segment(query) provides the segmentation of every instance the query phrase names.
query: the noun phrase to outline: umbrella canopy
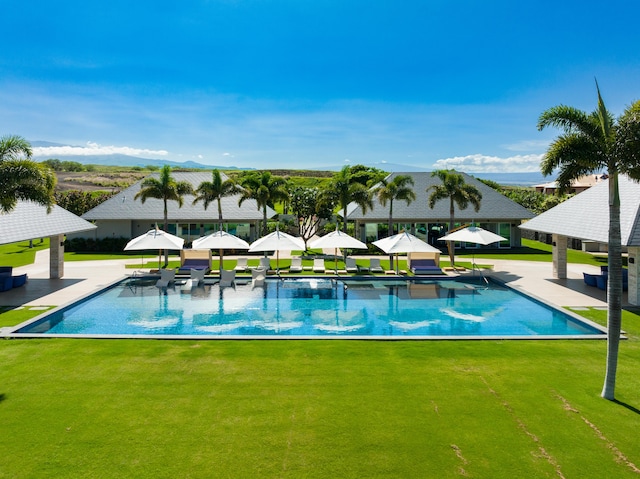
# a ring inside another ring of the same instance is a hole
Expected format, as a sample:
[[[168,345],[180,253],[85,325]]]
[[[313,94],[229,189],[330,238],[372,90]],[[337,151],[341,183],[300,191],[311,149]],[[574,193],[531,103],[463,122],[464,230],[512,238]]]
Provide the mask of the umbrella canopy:
[[[123,250],[141,250],[162,249],[179,250],[183,248],[184,243],[184,239],[173,235],[158,229],[152,229],[146,233],[133,239],[126,244]]]
[[[450,241],[474,243],[484,245],[486,245],[502,241],[507,241],[507,239],[501,236],[476,226],[469,226],[439,238],[439,241]]]
[[[249,248],[249,252],[270,251],[276,251],[277,255],[276,259],[277,263],[277,270],[279,273],[279,251],[306,250],[304,240],[276,230],[274,232],[260,238],[252,243]]]
[[[398,234],[375,241],[372,243],[377,247],[381,249],[386,253],[390,254],[409,253],[427,252],[440,253],[440,250],[432,246],[407,232],[403,232]],[[398,271],[398,262],[396,257],[396,274]]]
[[[182,250],[184,243],[184,239],[163,231],[156,228],[148,231],[148,232],[131,240],[125,245],[124,250],[150,250],[154,249],[163,250]],[[160,257],[159,259],[159,269],[160,267]]]
[[[441,251],[407,232],[403,232],[398,234],[372,242],[374,245],[381,249],[386,253],[400,253],[423,252],[435,252],[440,253]]]
[[[314,249],[319,248],[333,248],[335,249],[340,248],[363,249],[367,248],[366,244],[339,230],[329,233],[322,237],[310,243],[309,247]]]
[[[294,237],[286,233],[277,230],[269,234],[260,238],[252,243],[249,248],[249,252],[270,251],[278,251],[305,250],[305,242],[300,238]]]
[[[216,232],[197,239],[193,241],[193,249],[249,249],[249,244],[244,240],[224,231],[216,231]]]
[[[314,249],[319,248],[334,248],[335,270],[337,274],[337,248],[365,249],[368,248],[366,244],[337,229],[336,230],[310,243],[309,247]]]

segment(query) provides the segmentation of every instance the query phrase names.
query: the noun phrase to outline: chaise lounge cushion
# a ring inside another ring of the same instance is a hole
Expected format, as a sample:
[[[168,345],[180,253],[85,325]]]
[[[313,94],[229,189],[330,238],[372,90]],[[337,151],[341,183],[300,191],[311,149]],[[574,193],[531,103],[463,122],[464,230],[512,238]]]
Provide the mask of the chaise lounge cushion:
[[[0,275],[0,292],[11,290],[13,286],[13,280],[11,276],[4,275]]]
[[[190,270],[193,269],[200,270],[204,270],[207,274],[210,270],[210,264],[208,259],[201,259],[193,258],[191,259],[185,259],[183,263],[178,270],[178,274],[190,274]]]
[[[431,259],[415,259],[411,261],[411,271],[415,274],[425,273],[430,274],[438,274],[443,272],[440,267],[436,265],[435,260]]]

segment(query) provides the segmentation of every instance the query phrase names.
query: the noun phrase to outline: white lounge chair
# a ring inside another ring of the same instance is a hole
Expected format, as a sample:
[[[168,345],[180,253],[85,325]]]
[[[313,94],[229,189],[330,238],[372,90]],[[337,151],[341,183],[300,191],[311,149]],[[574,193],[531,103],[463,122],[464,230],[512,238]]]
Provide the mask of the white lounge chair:
[[[345,263],[345,270],[349,273],[356,273],[360,270],[359,269],[354,258],[347,257]]]
[[[270,258],[266,257],[261,257],[260,260],[259,266],[260,268],[264,268],[267,271],[271,269],[270,262]]]
[[[226,270],[222,269],[224,270],[220,270],[220,280],[219,285],[222,287],[228,286],[232,286],[235,282],[235,278],[236,272],[235,270]]]
[[[382,268],[380,263],[380,259],[376,258],[372,258],[370,259],[369,272],[372,273],[384,273],[384,269]]]
[[[266,270],[263,268],[256,268],[251,270],[252,276],[252,285],[255,286],[263,286],[266,278]]]
[[[291,261],[291,264],[289,268],[289,272],[292,273],[296,272],[301,272],[303,271],[302,260],[300,257],[293,257]]]
[[[160,269],[160,279],[156,282],[156,286],[160,288],[166,288],[169,284],[175,280],[176,269]]]
[[[247,271],[248,268],[247,259],[246,257],[239,257],[237,261],[237,263],[234,269],[238,272],[243,272]]]
[[[320,258],[315,258],[317,259],[314,259],[313,267],[313,271],[317,273],[325,273],[326,271],[324,259]]]

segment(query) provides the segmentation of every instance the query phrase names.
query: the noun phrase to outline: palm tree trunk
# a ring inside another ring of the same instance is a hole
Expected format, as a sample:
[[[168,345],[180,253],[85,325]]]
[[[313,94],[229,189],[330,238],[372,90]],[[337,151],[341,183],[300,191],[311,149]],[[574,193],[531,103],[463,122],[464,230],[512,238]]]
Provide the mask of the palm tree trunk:
[[[448,235],[453,231],[454,227],[455,220],[454,215],[455,215],[454,202],[453,198],[450,198],[450,215],[449,228]],[[454,255],[455,243],[451,241],[452,242],[448,242],[448,246],[450,262],[452,268],[455,268]]]
[[[217,198],[218,210],[218,215],[219,231],[222,231],[223,219],[222,211],[221,206],[221,201],[219,197]],[[221,271],[223,268],[223,249],[219,249],[219,270]]]
[[[607,323],[608,327],[607,338],[607,356],[605,380],[601,396],[606,399],[615,400],[615,387],[621,328],[622,290],[621,230],[620,221],[620,201],[618,187],[618,178],[617,173],[610,174],[609,183],[609,207],[610,217],[609,221],[608,268],[608,284],[607,291],[608,313]]]
[[[393,200],[390,200],[390,209],[388,223],[388,236],[392,236],[394,234],[393,229],[393,221],[392,216]],[[390,268],[388,269],[392,270],[394,269],[393,260],[393,254],[389,253],[389,260]]]
[[[342,229],[345,234],[347,233],[347,206],[345,205],[343,209],[343,227]]]
[[[167,232],[168,228],[168,213],[167,200],[165,197],[164,202],[164,231]],[[167,268],[169,260],[168,259],[168,251],[166,248],[164,251],[164,268]]]

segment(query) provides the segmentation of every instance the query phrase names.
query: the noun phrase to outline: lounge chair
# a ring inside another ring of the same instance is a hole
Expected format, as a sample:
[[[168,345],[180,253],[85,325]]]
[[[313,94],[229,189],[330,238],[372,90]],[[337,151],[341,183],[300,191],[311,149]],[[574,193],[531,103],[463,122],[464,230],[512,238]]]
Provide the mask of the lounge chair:
[[[442,269],[436,264],[435,260],[431,259],[412,259],[411,262],[411,269],[412,273],[417,274],[443,274]]]
[[[239,257],[237,261],[237,263],[234,269],[238,272],[243,272],[247,271],[248,268],[247,259],[246,257]]]
[[[174,269],[160,269],[160,279],[156,282],[156,286],[160,288],[166,288],[169,284],[175,280],[176,270]]]
[[[324,260],[325,259],[319,258],[315,258],[314,260],[313,267],[313,271],[317,273],[325,273],[326,271]]]
[[[296,273],[301,272],[303,271],[302,260],[300,257],[293,257],[291,261],[291,264],[289,268],[289,272],[292,273]]]
[[[347,257],[345,263],[345,270],[349,273],[356,273],[360,270],[359,269],[354,258],[351,258]]]
[[[251,270],[252,276],[252,285],[255,286],[263,286],[266,278],[266,270],[263,268],[256,268]]]
[[[380,260],[379,258],[372,258],[370,259],[369,272],[372,273],[384,273],[384,269],[381,267]]]
[[[271,269],[270,262],[270,258],[266,257],[261,257],[260,260],[259,266],[260,268],[264,268],[267,272],[268,271]]]
[[[220,280],[219,285],[222,287],[231,286],[235,283],[235,279],[236,271],[234,270],[226,270],[222,269],[221,271],[220,269]]]
[[[1,276],[0,277],[0,292],[2,292],[10,290],[13,288],[13,281],[11,276],[9,275],[3,275]]]
[[[25,285],[27,281],[27,274],[25,273],[20,275],[12,276],[12,287],[15,288]]]
[[[597,287],[597,281],[596,279],[597,275],[587,273],[583,273],[584,281],[586,285],[594,287]]]
[[[196,286],[202,282],[204,281],[205,274],[205,270],[201,269],[191,269],[190,272],[190,278],[192,281],[192,285]]]

